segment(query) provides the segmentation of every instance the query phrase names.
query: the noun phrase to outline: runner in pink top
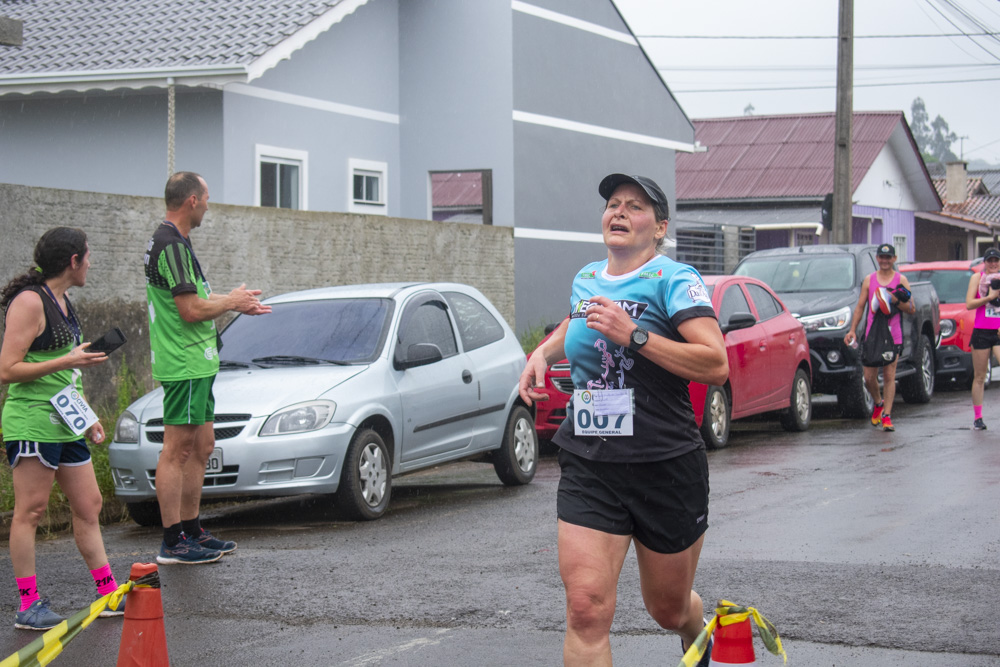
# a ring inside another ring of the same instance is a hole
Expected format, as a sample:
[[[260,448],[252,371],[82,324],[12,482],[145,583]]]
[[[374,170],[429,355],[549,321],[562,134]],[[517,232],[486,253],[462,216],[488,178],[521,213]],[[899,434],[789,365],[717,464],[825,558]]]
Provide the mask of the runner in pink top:
[[[884,398],[878,384],[879,367],[863,366],[865,385],[875,402],[871,422],[873,426],[880,427],[885,431],[895,431],[890,415],[895,395],[895,378],[898,359],[902,346],[901,312],[912,314],[915,310],[915,304],[909,299],[902,301],[893,290],[901,285],[908,291],[910,286],[906,277],[895,271],[894,264],[897,258],[895,248],[890,244],[881,244],[876,251],[879,270],[865,279],[847,334],[844,339],[846,344],[853,345],[856,339],[855,330],[867,306],[869,310],[865,330],[867,336],[873,323],[875,309],[882,309],[889,317],[889,326],[895,346],[895,357],[892,362],[882,367]]]
[[[967,292],[966,305],[968,310],[975,310],[974,329],[970,340],[974,373],[972,385],[972,398],[974,413],[973,429],[978,430],[986,430],[986,425],[982,417],[982,408],[985,378],[988,368],[989,355],[992,348],[1000,344],[998,333],[1000,325],[1000,289],[990,286],[985,294],[980,284],[981,274],[976,272],[971,276]],[[997,273],[1000,268],[1000,250],[992,247],[985,252],[984,259],[985,267],[983,273],[990,274]]]

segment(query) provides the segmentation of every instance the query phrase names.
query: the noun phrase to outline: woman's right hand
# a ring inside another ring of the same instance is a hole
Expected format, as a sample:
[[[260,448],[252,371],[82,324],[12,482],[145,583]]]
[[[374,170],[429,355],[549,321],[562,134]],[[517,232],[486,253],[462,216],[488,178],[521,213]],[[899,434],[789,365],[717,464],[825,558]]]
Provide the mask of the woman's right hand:
[[[529,358],[519,380],[519,395],[529,407],[536,401],[549,400],[549,394],[542,393],[538,390],[544,388],[545,376],[547,365],[545,361],[545,355],[539,350],[535,350]]]
[[[98,365],[107,361],[108,357],[104,352],[88,352],[87,349],[91,344],[89,341],[75,347],[64,358],[67,364],[66,369],[75,369]]]
[[[851,331],[844,336],[844,343],[849,346],[853,345],[856,339],[856,335],[854,331]]]

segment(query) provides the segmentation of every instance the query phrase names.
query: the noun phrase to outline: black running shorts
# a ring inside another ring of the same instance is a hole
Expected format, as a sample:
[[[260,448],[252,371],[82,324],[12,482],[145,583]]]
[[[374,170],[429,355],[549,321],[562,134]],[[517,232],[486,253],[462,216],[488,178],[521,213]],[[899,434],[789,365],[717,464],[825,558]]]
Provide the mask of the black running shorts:
[[[661,553],[678,553],[693,545],[708,527],[709,474],[705,449],[699,449],[664,461],[632,463],[594,462],[561,449],[559,455],[561,474],[557,498],[557,513],[560,520],[614,535],[631,535],[649,549]]]

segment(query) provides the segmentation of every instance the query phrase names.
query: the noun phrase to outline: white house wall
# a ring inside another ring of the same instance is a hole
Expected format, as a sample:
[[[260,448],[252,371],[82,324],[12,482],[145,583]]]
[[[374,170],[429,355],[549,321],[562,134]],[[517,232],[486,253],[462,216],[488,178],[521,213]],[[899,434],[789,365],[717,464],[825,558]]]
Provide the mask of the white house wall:
[[[607,256],[599,225],[603,203],[596,186],[607,173],[620,172],[650,176],[661,186],[675,209],[674,151],[666,145],[694,141],[693,127],[643,54],[610,1],[533,0],[528,3],[514,2],[513,25],[514,98],[515,244],[517,269],[515,273],[516,319],[521,329],[558,321],[569,312],[570,282],[582,265]]]
[[[853,196],[854,202],[859,205],[912,211],[919,210],[911,185],[897,156],[888,142],[875,159]]]

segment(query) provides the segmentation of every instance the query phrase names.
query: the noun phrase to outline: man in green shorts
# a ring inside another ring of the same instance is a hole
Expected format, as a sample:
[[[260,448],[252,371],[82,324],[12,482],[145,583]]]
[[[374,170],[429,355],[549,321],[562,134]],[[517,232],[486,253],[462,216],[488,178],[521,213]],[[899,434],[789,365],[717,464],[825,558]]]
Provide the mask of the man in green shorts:
[[[155,483],[164,529],[163,543],[157,561],[162,564],[177,563],[191,564],[213,562],[236,548],[236,542],[217,539],[201,527],[199,518],[201,494],[207,460],[214,448],[214,401],[212,386],[219,367],[217,335],[214,319],[230,310],[252,316],[269,313],[271,309],[258,301],[259,290],[247,290],[243,284],[226,295],[213,294],[190,243],[190,232],[200,226],[208,206],[209,193],[205,179],[193,172],[179,172],[169,177],[165,190],[166,214],[163,222],[155,231],[147,247],[144,258],[149,312],[153,378],[161,382],[164,392],[164,443],[157,467]]]

